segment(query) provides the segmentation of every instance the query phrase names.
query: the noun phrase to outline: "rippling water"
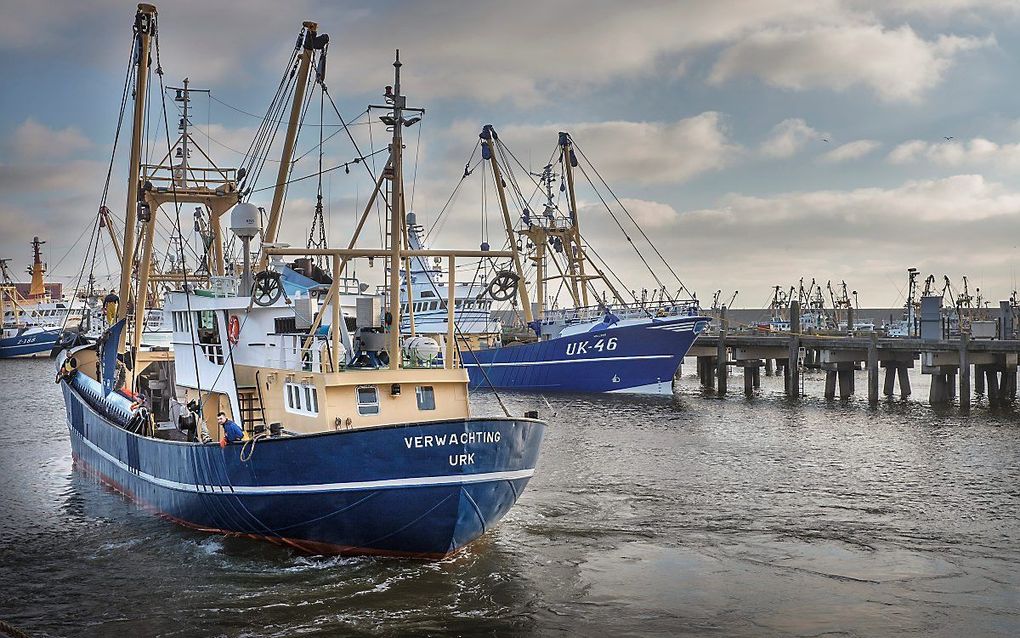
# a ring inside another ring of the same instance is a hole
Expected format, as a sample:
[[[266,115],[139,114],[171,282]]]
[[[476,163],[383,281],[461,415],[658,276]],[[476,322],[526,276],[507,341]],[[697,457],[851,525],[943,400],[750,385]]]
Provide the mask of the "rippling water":
[[[992,410],[979,401],[969,417],[916,402],[887,402],[872,410],[862,401],[821,401],[821,378],[807,375],[807,399],[787,402],[778,379],[764,377],[762,394],[749,401],[738,392],[721,400],[703,392],[687,376],[677,397],[549,396],[555,417],[537,395],[504,395],[514,413],[538,407],[550,421],[538,472],[520,501],[499,527],[453,558],[433,563],[391,559],[306,557],[266,543],[201,534],[159,520],[72,470],[63,406],[49,361],[0,361],[0,618],[37,636],[123,636],[670,635],[1020,635],[1020,419],[1015,408]],[[497,406],[490,394],[473,396],[475,413],[496,413]],[[914,396],[926,396],[923,377],[916,375]]]

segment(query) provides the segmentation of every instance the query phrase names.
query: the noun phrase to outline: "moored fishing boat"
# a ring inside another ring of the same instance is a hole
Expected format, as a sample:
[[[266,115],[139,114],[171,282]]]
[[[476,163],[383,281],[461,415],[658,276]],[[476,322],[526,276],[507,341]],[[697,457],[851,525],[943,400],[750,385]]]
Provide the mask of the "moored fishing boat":
[[[490,168],[512,257],[512,268],[496,274],[485,293],[493,299],[513,302],[522,330],[496,344],[477,348],[462,348],[461,357],[470,374],[472,386],[528,390],[670,394],[678,368],[697,337],[711,322],[701,313],[696,299],[682,300],[668,292],[657,277],[659,300],[640,299],[616,280],[603,260],[601,265],[590,257],[591,247],[580,233],[578,205],[574,185],[574,170],[578,165],[573,138],[568,133],[560,132],[556,154],[564,202],[557,202],[552,186],[554,179],[553,164],[547,165],[535,190],[544,193],[543,213],[534,213],[510,168],[512,156],[490,124],[480,134],[481,161]],[[558,281],[569,298],[566,308],[550,307],[548,283]],[[534,281],[532,298],[526,283]],[[520,209],[511,214],[510,202]]]
[[[135,112],[119,298],[128,301],[132,290],[146,290],[156,212],[162,204],[201,201],[214,210],[230,211],[231,229],[243,244],[244,268],[239,278],[220,273],[201,285],[184,277],[182,288],[164,296],[164,311],[172,327],[173,348],[143,346],[144,304],[136,304],[133,330],[127,330],[128,302],[116,306],[116,321],[97,343],[64,352],[58,375],[65,399],[73,454],[78,465],[162,516],[196,529],[260,538],[314,553],[355,553],[442,557],[463,547],[496,524],[520,496],[535,470],[545,425],[533,413],[523,418],[470,416],[467,373],[453,364],[416,366],[402,356],[399,284],[391,283],[386,308],[370,295],[358,301],[358,317],[345,317],[340,304],[346,263],[355,258],[384,258],[394,276],[411,257],[478,257],[471,251],[414,251],[403,245],[402,128],[415,122],[400,90],[400,61],[385,95],[393,128],[390,156],[372,199],[387,184],[387,221],[392,243],[375,249],[290,249],[276,243],[305,90],[311,85],[324,92],[324,55],[329,39],[311,21],[304,24],[282,82],[293,99],[268,221],[262,226],[258,208],[246,200],[237,173],[221,172],[202,180],[160,179],[160,169],[139,164],[150,45],[157,36],[155,7],[141,3],[135,21]],[[268,268],[272,257],[310,257],[329,259],[330,282],[319,295],[302,300],[311,315],[306,326],[285,294],[280,272]],[[252,276],[250,241],[263,238],[257,273]],[[244,431],[244,442],[230,442],[228,420],[236,421]],[[282,106],[274,100],[265,118],[275,119]],[[130,262],[139,236],[137,268]],[[139,273],[136,287],[131,285],[131,272]]]
[[[65,326],[78,327],[84,312],[84,303],[74,299],[65,299],[61,296],[59,284],[48,284],[44,281],[45,265],[42,260],[41,247],[45,242],[36,237],[32,240],[33,262],[28,270],[32,277],[30,285],[15,283],[9,273],[6,259],[0,261],[2,276],[0,283],[0,313],[2,317],[0,328],[0,358],[48,356],[58,341],[62,330]]]

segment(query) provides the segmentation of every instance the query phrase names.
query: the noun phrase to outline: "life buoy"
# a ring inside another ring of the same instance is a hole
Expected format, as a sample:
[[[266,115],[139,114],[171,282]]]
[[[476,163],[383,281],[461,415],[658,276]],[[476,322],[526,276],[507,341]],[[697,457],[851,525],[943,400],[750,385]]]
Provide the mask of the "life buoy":
[[[229,317],[227,328],[227,334],[228,340],[231,345],[236,345],[239,339],[240,325],[239,319],[235,314]]]

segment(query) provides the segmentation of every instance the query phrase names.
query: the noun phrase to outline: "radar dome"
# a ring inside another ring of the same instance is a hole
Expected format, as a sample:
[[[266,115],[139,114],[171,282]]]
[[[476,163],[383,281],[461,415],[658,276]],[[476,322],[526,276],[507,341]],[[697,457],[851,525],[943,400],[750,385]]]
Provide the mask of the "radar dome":
[[[230,228],[233,233],[239,237],[244,238],[252,238],[258,235],[260,230],[260,222],[259,224],[260,213],[259,208],[253,204],[245,202],[237,203],[231,210],[230,217]]]

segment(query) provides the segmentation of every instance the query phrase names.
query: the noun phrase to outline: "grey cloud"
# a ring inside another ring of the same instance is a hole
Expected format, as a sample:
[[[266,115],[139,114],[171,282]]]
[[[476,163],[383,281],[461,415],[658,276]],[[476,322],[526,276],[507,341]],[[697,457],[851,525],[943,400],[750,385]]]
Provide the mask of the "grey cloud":
[[[791,89],[826,88],[840,91],[859,85],[867,87],[885,101],[915,101],[941,81],[945,72],[960,52],[994,45],[994,36],[985,39],[942,35],[932,40],[924,40],[908,25],[889,30],[878,24],[816,26],[805,30],[764,29],[727,48],[711,70],[710,81],[719,84],[742,75],[753,75],[774,86]]]

